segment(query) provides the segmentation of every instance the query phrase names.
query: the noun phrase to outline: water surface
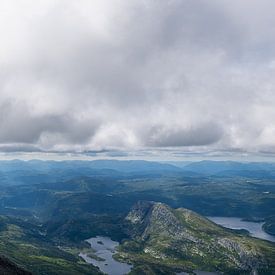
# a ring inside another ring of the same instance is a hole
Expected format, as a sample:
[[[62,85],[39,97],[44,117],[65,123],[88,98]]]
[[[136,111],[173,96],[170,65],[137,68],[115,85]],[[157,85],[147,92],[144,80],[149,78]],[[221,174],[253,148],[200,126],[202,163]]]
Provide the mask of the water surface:
[[[113,258],[113,255],[116,251],[116,247],[120,244],[117,242],[113,241],[109,238],[107,237],[97,236],[97,237],[86,240],[91,246],[91,251],[92,253],[94,249],[94,252],[95,256],[100,258],[101,259],[96,259],[92,258],[86,253],[81,253],[78,255],[86,261],[86,262],[98,267],[103,272],[110,275],[123,275],[129,273],[132,267],[132,266],[126,263],[122,263],[117,261]]]
[[[265,232],[262,228],[263,222],[259,222],[243,221],[242,218],[234,217],[206,217],[210,220],[224,227],[232,229],[245,229],[249,232],[251,236],[261,239],[267,240],[273,242],[275,242],[275,237]]]

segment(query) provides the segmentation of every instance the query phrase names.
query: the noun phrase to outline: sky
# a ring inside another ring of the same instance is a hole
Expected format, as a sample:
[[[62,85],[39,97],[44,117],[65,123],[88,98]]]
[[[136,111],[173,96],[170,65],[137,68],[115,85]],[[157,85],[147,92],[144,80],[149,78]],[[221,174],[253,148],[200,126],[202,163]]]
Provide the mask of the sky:
[[[177,159],[192,158],[261,158],[274,159],[275,152],[275,1],[271,0],[107,0],[0,0],[0,157],[25,156],[45,157],[58,156],[136,158],[173,158]]]

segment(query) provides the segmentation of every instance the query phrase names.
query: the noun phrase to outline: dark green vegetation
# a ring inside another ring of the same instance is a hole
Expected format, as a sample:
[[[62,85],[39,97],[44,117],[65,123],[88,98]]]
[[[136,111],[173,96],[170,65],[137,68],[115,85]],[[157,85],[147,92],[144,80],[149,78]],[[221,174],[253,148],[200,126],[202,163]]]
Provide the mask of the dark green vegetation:
[[[97,274],[98,270],[83,263],[76,255],[67,252],[58,248],[57,244],[45,236],[42,230],[42,227],[36,223],[28,222],[22,221],[24,220],[14,218],[1,216],[0,219],[1,226],[0,233],[0,254],[4,255],[9,258],[12,262],[24,267],[26,270],[30,270],[35,274]]]
[[[18,266],[12,262],[8,259],[4,257],[0,257],[0,274],[5,275],[31,275],[31,273]]]
[[[270,216],[272,217],[267,218],[265,224],[263,225],[263,229],[268,233],[272,235],[275,235],[275,216]]]
[[[20,161],[0,162],[0,213],[2,217],[0,223],[0,252],[16,263],[37,274],[96,274],[98,270],[86,264],[77,256],[79,251],[86,248],[83,240],[98,235],[108,236],[117,241],[129,239],[129,232],[124,230],[125,226],[125,217],[137,201],[156,201],[165,203],[174,208],[185,207],[206,216],[232,216],[266,221],[264,228],[268,233],[274,233],[275,193],[275,165],[262,163],[204,162],[187,164],[179,163],[159,163],[140,161],[102,161],[86,162],[77,161],[73,162],[35,161],[24,162]],[[135,272],[139,274],[147,268],[146,274],[168,274],[174,270],[174,263],[172,268],[163,261],[150,259],[148,265],[138,257],[140,262],[135,262]],[[203,262],[199,262],[195,264],[185,265],[189,267],[204,267]],[[136,251],[140,255],[140,243],[136,243]],[[207,268],[218,266],[211,260]],[[253,239],[261,246],[268,243]],[[135,249],[135,243],[131,242],[129,249]],[[269,247],[264,255],[271,253]],[[219,231],[210,231],[210,235]]]

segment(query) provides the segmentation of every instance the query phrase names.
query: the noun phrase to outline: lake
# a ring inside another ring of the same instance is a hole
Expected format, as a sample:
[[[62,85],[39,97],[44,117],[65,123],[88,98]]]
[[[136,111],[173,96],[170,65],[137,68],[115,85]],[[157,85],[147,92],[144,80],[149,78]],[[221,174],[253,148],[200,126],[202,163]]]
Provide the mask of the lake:
[[[123,275],[129,273],[133,265],[116,261],[113,257],[116,251],[116,247],[120,244],[114,241],[107,237],[97,236],[97,237],[86,240],[91,246],[91,251],[96,257],[91,257],[86,253],[81,253],[78,255],[86,261],[86,262],[98,267],[101,271],[110,275]]]
[[[263,222],[259,222],[243,221],[242,218],[232,217],[206,217],[210,220],[224,227],[232,229],[245,229],[249,232],[251,236],[261,239],[267,240],[273,242],[275,242],[275,237],[271,235],[266,233],[262,228]]]

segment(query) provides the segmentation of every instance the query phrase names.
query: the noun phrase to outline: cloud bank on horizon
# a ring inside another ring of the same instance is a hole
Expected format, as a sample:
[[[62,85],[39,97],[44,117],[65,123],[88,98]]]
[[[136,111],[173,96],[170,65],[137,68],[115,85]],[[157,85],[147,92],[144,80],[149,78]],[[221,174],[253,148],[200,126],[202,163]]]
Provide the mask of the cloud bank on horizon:
[[[44,152],[61,152],[66,151],[79,152],[116,149],[124,151],[168,150],[185,151],[190,153],[205,152],[242,152],[275,154],[275,2],[271,0],[244,0],[240,1],[222,0],[131,0],[78,0],[28,0],[24,1],[2,0],[0,6],[0,152]]]

